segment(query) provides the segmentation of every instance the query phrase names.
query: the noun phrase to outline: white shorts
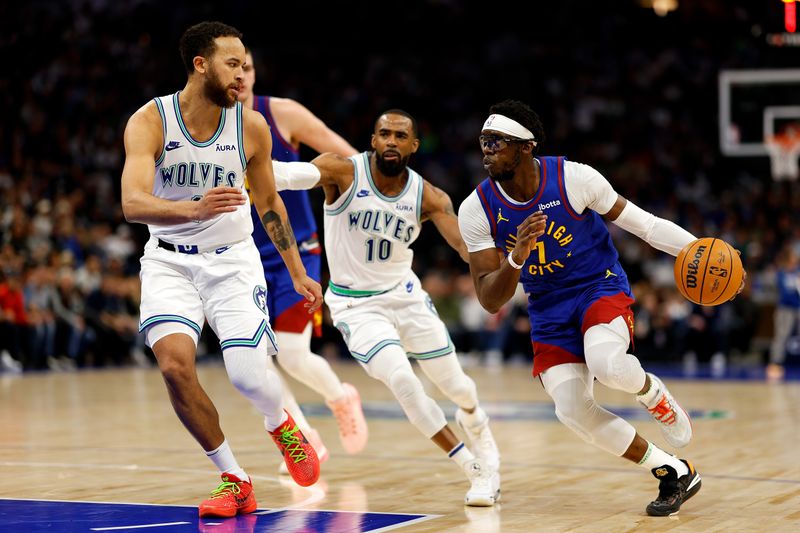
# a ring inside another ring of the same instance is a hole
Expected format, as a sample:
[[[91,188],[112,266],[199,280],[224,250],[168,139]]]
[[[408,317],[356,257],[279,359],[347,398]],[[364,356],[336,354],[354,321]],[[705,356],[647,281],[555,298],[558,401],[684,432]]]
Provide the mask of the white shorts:
[[[420,281],[412,272],[405,280],[392,289],[382,294],[360,297],[341,296],[332,293],[330,287],[326,292],[325,298],[335,326],[341,333],[353,357],[362,363],[366,363],[383,348],[392,344],[401,346],[411,358],[426,359],[443,356],[454,352],[454,347],[445,325],[439,317],[430,297],[421,287]]]
[[[158,246],[157,239],[151,238],[146,245],[141,261],[141,279],[140,332],[156,324],[168,324],[174,328],[159,328],[162,337],[172,333],[192,333],[196,344],[205,321],[215,331],[223,350],[234,347],[256,347],[266,335],[269,355],[273,355],[278,351],[274,335],[270,327],[267,306],[267,288],[259,254],[251,237],[232,245],[203,253],[187,254],[167,250]],[[147,337],[149,347],[159,339]]]

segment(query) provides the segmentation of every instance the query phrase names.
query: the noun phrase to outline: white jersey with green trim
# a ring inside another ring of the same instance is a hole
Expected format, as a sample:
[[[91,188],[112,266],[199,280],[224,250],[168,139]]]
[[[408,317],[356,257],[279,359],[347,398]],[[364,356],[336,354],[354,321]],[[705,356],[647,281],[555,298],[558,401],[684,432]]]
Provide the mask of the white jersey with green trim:
[[[330,290],[335,294],[346,296],[365,296],[382,293],[393,288],[403,280],[411,270],[413,251],[409,248],[419,235],[423,184],[423,178],[409,167],[407,184],[400,194],[390,197],[381,193],[373,182],[369,164],[369,152],[364,152],[350,157],[355,167],[353,183],[334,203],[325,205],[324,214],[325,247],[330,273]]]
[[[175,201],[186,200],[200,200],[207,191],[215,187],[224,186],[241,188],[245,195],[244,178],[246,163],[243,147],[242,118],[242,106],[237,102],[233,108],[223,108],[217,130],[208,141],[199,142],[192,138],[182,119],[178,98],[179,93],[154,99],[162,120],[164,143],[161,154],[156,163],[153,194],[157,197]],[[151,235],[173,244],[207,248],[226,245],[242,241],[251,235],[253,229],[249,200],[232,212],[219,215],[209,220],[170,225],[147,225]]]

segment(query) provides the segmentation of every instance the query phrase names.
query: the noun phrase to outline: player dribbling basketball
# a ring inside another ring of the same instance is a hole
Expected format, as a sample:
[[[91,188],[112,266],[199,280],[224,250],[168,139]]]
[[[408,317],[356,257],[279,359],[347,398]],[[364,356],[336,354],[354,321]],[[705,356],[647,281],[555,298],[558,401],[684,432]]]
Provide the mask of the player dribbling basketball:
[[[529,313],[534,354],[533,371],[554,401],[557,418],[586,441],[650,470],[660,482],[658,497],[646,507],[647,513],[656,516],[673,515],[700,487],[700,477],[690,462],[677,458],[642,438],[628,422],[601,407],[594,399],[593,386],[595,378],[606,386],[634,394],[660,424],[665,438],[674,448],[687,445],[692,435],[690,419],[658,377],[644,371],[638,359],[628,352],[633,330],[633,295],[602,215],[655,247],[674,256],[696,237],[676,225],[644,211],[616,193],[607,180],[593,168],[557,157],[534,157],[543,138],[543,127],[536,113],[523,102],[508,100],[492,106],[479,139],[488,176],[462,204],[459,211],[460,229],[469,251],[470,268],[479,300],[488,311],[495,312],[510,299],[521,281],[529,299]]]

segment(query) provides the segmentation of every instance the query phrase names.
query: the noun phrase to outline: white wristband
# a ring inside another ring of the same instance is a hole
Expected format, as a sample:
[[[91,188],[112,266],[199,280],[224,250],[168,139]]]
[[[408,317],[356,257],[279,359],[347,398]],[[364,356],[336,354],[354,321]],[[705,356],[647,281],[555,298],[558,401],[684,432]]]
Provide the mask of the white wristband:
[[[507,260],[508,262],[514,269],[519,270],[523,268],[523,264],[517,264],[512,258],[512,253],[507,254]]]

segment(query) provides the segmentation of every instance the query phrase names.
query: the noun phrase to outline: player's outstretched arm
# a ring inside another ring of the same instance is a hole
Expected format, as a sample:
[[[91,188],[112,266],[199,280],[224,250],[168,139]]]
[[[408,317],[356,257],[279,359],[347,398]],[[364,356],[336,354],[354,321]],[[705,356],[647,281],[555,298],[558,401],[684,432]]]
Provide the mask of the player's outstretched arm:
[[[655,248],[675,256],[687,245],[697,239],[693,235],[673,222],[657,217],[650,213],[643,210],[619,194],[615,203],[605,216],[621,228],[637,236]]]
[[[348,158],[332,153],[325,153],[318,156],[309,163],[305,162],[287,162],[273,161],[272,165],[277,190],[305,190],[323,186],[334,186],[340,191],[344,191],[352,184],[354,172],[353,162]]]
[[[271,137],[268,126],[263,116],[251,110],[244,110],[243,118],[245,143],[248,159],[248,168],[247,173],[252,199],[264,228],[280,254],[292,278],[295,290],[306,298],[310,313],[322,305],[322,294],[320,284],[308,276],[299,254],[295,237],[283,202],[275,187],[271,157]]]
[[[237,207],[245,203],[245,197],[239,189],[227,187],[218,187],[208,192],[201,201],[171,201],[153,195],[155,161],[162,151],[163,145],[163,133],[161,119],[154,102],[150,102],[135,112],[128,121],[124,134],[124,141],[126,156],[122,175],[121,192],[122,209],[127,221],[158,225],[166,225],[179,224],[196,220],[207,220],[225,212],[235,211]]]
[[[426,180],[423,179],[422,220],[431,220],[450,246],[459,253],[460,257],[469,264],[469,253],[459,230],[458,221],[451,199],[444,191],[436,187]]]

